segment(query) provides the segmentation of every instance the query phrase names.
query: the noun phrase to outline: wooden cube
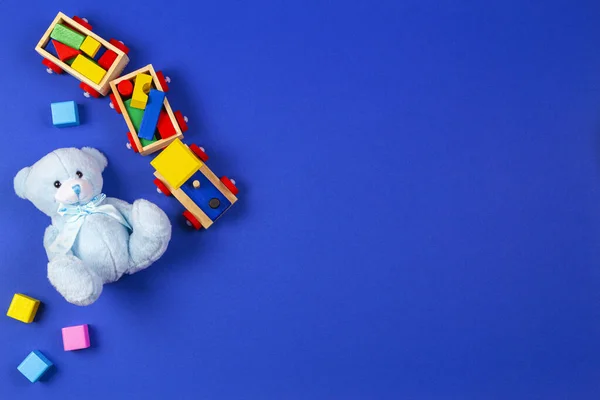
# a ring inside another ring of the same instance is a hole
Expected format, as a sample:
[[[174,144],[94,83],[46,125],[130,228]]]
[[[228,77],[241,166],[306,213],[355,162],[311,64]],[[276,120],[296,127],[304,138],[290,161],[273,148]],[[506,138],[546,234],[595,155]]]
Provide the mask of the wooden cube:
[[[63,346],[65,351],[79,350],[89,348],[90,346],[90,342],[88,326],[87,324],[84,325],[74,326],[62,328]]]
[[[177,189],[181,187],[203,164],[187,146],[180,139],[176,139],[157,156],[151,163],[156,170],[167,182],[172,188]]]
[[[39,307],[40,301],[31,297],[27,296],[23,294],[15,294],[8,309],[7,316],[15,319],[25,323],[32,323]]]
[[[39,351],[32,351],[25,359],[17,368],[30,382],[35,383],[46,373],[49,368],[54,364]]]

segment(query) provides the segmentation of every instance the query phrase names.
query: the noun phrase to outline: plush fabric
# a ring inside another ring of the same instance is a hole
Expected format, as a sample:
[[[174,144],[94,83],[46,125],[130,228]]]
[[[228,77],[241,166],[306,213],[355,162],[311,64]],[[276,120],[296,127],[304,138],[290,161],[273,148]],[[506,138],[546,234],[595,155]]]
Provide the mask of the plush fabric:
[[[103,182],[102,173],[107,164],[107,158],[97,149],[85,147],[81,149],[66,148],[53,151],[30,167],[23,168],[14,178],[14,187],[17,195],[32,202],[34,206],[52,219],[52,224],[46,228],[43,241],[48,257],[48,277],[51,283],[66,300],[77,305],[89,305],[99,298],[104,284],[116,281],[124,274],[132,274],[148,267],[165,253],[171,237],[171,225],[165,213],[153,203],[140,199],[131,204],[115,198],[104,198],[102,192]]]

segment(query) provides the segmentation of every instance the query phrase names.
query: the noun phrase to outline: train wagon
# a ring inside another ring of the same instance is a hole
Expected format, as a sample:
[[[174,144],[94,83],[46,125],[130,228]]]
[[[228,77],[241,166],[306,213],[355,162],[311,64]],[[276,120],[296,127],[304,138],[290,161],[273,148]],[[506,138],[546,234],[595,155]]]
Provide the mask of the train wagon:
[[[155,178],[154,182],[158,191],[168,196],[173,195],[182,205],[185,209],[183,215],[188,225],[198,230],[202,228],[208,228],[232,206],[237,200],[238,189],[235,185],[235,181],[224,176],[219,179],[206,165],[208,158],[203,149],[193,144],[189,147],[177,138],[157,156],[151,163],[155,170]]]
[[[110,95],[112,108],[122,115],[129,130],[127,134],[128,140],[127,146],[143,156],[157,152],[166,147],[175,140],[183,138],[183,132],[187,131],[187,117],[184,117],[180,111],[173,112],[166,95],[169,89],[168,85],[169,79],[160,71],[156,72],[151,64],[109,82],[112,91]]]
[[[95,97],[106,96],[110,89],[109,82],[120,76],[129,61],[128,55],[129,49],[121,42],[114,39],[106,40],[92,32],[92,27],[86,19],[77,17],[70,18],[63,13],[59,12],[34,49],[44,58],[42,62],[47,68],[47,72],[60,74],[65,71],[80,81],[80,86],[87,97],[91,96]]]

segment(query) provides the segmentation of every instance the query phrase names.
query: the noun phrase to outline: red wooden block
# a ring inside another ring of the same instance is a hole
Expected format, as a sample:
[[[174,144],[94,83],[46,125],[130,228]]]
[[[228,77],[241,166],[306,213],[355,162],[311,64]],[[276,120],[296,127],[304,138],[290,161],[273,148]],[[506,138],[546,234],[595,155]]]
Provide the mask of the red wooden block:
[[[107,49],[104,53],[98,60],[98,65],[107,71],[108,71],[116,59],[117,58],[117,54],[111,50]]]
[[[133,91],[134,87],[133,83],[129,80],[125,80],[120,82],[117,86],[117,88],[119,92],[122,96],[131,96]]]
[[[176,131],[168,114],[165,110],[161,110],[158,121],[157,126],[158,131],[161,138],[165,139],[175,135]]]
[[[77,56],[77,55],[81,53],[80,51],[55,40],[52,40],[52,43],[54,46],[59,59],[62,61],[66,61],[71,59]]]

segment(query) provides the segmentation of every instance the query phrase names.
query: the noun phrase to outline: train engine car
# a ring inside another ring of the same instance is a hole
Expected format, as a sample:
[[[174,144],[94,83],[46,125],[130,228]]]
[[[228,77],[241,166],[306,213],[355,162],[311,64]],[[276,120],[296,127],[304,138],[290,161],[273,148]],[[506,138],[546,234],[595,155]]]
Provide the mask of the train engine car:
[[[187,146],[177,138],[150,163],[156,170],[154,174],[156,178],[154,182],[158,191],[168,196],[173,195],[183,206],[186,210],[183,215],[188,225],[198,230],[202,228],[208,228],[230,208],[237,200],[238,189],[235,185],[235,181],[226,177],[218,178],[208,167],[205,162],[209,159],[204,150],[196,145]]]

